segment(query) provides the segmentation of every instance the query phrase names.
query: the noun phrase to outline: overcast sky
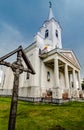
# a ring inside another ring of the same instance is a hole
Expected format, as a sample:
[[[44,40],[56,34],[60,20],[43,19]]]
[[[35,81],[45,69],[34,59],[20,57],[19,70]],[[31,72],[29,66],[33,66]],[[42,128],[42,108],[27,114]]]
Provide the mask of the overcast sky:
[[[49,0],[0,0],[0,57],[12,50],[16,48],[20,45],[21,45],[25,48],[26,47],[33,41],[33,37],[42,25],[45,20],[47,20],[49,11]],[[84,0],[51,0],[53,12],[56,19],[60,24],[62,28],[62,44],[64,49],[68,49],[73,50],[77,57],[80,63],[81,67],[81,77],[84,77]]]

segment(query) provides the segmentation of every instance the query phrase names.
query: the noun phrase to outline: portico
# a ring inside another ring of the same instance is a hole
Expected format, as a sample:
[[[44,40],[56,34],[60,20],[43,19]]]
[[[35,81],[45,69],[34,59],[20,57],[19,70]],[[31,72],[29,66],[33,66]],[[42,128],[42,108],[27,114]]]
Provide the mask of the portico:
[[[57,49],[52,51],[46,55],[42,54],[41,57],[42,58],[45,65],[45,67],[52,68],[54,77],[54,82],[53,86],[49,87],[52,89],[52,97],[58,99],[66,98],[70,98],[74,97],[75,98],[79,97],[79,92],[77,91],[81,90],[80,83],[80,68],[77,66],[79,66],[76,62],[74,65],[72,61],[68,61],[70,60],[65,58],[63,54],[64,50],[63,51],[59,49],[57,51]],[[73,56],[72,52],[70,52],[72,57],[70,58],[73,58]]]

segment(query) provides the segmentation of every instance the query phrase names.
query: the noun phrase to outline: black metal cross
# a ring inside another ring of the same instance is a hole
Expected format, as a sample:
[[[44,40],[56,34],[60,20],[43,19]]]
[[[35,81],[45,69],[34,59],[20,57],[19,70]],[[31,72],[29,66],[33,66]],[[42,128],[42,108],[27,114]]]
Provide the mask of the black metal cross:
[[[49,5],[50,3],[49,8],[52,8],[52,3],[53,2],[49,1]]]

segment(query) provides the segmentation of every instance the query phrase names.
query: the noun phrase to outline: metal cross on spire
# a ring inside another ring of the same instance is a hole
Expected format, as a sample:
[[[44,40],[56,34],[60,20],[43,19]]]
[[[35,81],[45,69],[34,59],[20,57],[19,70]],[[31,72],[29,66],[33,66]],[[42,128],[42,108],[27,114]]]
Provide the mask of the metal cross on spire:
[[[48,20],[49,20],[53,18],[54,18],[54,17],[52,9],[52,3],[53,2],[49,1],[49,13]]]
[[[52,8],[52,3],[53,2],[49,1],[49,8]]]

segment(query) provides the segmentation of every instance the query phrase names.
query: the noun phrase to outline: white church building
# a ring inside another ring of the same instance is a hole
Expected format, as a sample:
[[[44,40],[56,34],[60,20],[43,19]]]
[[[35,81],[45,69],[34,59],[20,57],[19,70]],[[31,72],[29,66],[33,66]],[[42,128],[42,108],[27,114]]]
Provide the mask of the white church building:
[[[36,73],[35,75],[28,74],[24,72],[24,73],[20,75],[19,94],[19,96],[24,97],[43,98],[48,98],[52,97],[54,99],[61,99],[74,98],[78,98],[80,97],[82,92],[81,88],[80,71],[80,65],[77,58],[76,57],[72,50],[66,50],[62,48],[62,40],[61,36],[62,34],[62,30],[59,24],[53,14],[52,7],[50,4],[49,11],[49,16],[47,20],[42,24],[42,26],[35,36],[34,38],[34,42],[26,48],[25,47],[25,52],[33,67]],[[13,86],[13,80],[14,78],[13,73],[11,69],[6,67],[3,67],[3,73],[2,80],[0,88],[0,94],[7,95],[11,95],[12,90]]]

